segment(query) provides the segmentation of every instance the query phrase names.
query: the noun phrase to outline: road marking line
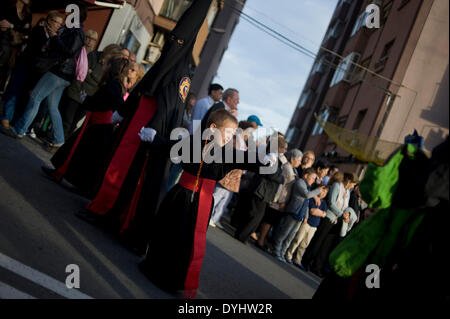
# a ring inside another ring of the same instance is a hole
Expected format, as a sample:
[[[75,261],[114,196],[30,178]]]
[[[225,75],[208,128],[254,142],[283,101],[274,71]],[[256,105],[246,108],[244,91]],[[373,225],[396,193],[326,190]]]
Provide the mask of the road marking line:
[[[0,254],[0,266],[25,278],[35,283],[52,291],[61,296],[71,299],[94,299],[87,295],[82,293],[76,289],[69,289],[66,285],[51,277],[17,261],[1,253]]]
[[[36,298],[30,295],[16,289],[2,282],[0,282],[0,299],[36,299]]]

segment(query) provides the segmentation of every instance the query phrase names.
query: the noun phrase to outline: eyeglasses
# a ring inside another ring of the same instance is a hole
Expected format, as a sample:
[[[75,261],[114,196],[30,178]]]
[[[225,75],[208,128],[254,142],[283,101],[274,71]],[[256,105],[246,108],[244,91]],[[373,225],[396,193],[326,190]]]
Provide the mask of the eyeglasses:
[[[93,37],[88,36],[87,35],[86,40],[97,41],[97,38],[93,38]]]
[[[51,18],[48,20],[60,26],[64,25],[63,24],[63,22],[59,22],[59,21],[52,18]]]

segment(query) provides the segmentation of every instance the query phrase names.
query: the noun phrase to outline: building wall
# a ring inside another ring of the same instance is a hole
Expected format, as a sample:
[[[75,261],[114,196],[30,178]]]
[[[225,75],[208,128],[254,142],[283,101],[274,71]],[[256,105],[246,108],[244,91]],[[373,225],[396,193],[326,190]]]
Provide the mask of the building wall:
[[[437,0],[433,3],[408,65],[402,84],[408,88],[401,88],[398,93],[401,97],[395,101],[380,138],[402,143],[405,135],[412,133],[415,128],[425,139],[424,146],[426,150],[430,151],[445,139],[449,131],[449,91],[448,68],[449,46],[449,2],[444,0]]]
[[[228,46],[228,44],[236,25],[239,19],[239,15],[230,7],[229,3],[226,2],[224,7],[217,15],[212,25],[212,31],[209,32],[207,39],[200,56],[200,63],[195,72],[193,79],[191,91],[197,94],[199,98],[206,96],[209,85],[216,74],[223,55]],[[235,7],[242,10],[243,6],[237,2],[232,4]],[[224,33],[220,33],[213,31],[222,29],[226,31]]]
[[[152,34],[149,33],[148,29],[149,27],[144,24],[139,17],[139,15],[143,15],[143,12],[138,14],[133,6],[127,3],[122,9],[114,10],[106,30],[99,46],[100,50],[112,43],[116,43],[118,44],[122,43],[129,32],[132,32],[140,44],[139,50],[136,54],[137,60],[139,62],[143,59],[147,50]],[[147,13],[152,12],[150,7],[138,7],[136,8],[145,8]],[[153,25],[150,30],[153,30]]]

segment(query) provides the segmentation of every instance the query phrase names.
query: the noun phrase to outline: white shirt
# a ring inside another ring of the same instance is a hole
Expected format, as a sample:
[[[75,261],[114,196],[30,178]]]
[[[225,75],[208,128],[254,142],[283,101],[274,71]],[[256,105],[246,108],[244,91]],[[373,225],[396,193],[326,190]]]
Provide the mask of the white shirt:
[[[205,115],[208,111],[210,107],[214,104],[214,100],[209,96],[203,98],[198,100],[193,109],[192,116],[191,121],[192,119],[192,121],[189,127],[189,133],[192,134],[198,128],[199,124],[199,122],[194,123],[194,121],[201,121]]]

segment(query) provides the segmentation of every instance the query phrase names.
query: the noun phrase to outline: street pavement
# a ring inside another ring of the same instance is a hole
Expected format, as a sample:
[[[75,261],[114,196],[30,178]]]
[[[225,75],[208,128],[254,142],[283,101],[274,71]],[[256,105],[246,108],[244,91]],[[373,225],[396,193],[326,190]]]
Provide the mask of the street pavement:
[[[112,298],[141,299],[146,298],[165,299],[180,298],[158,289],[139,272],[137,264],[142,259],[125,248],[113,234],[81,220],[73,214],[85,206],[88,200],[71,191],[69,187],[58,184],[47,178],[41,170],[41,165],[50,165],[50,154],[43,150],[40,144],[28,137],[17,141],[0,133],[0,298],[95,298],[108,299]],[[306,273],[294,266],[282,263],[253,245],[245,245],[237,241],[226,231],[209,227],[207,235],[206,253],[200,278],[200,286],[197,299],[221,298],[226,299],[311,299],[321,280],[311,273]],[[68,265],[77,265],[79,269],[80,287],[71,289],[66,288],[66,278],[73,273],[65,270]],[[175,255],[177,249],[173,247]]]

